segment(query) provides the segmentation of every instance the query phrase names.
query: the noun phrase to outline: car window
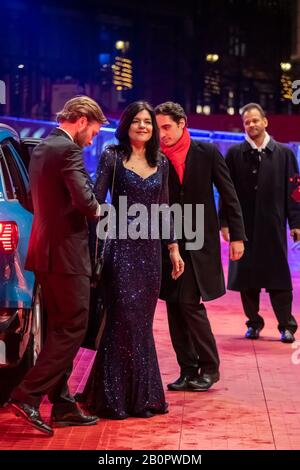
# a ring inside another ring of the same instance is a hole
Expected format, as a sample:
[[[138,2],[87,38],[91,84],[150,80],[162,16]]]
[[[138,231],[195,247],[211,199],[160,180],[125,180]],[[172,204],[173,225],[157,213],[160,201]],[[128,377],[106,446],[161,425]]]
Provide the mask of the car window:
[[[30,160],[32,153],[32,152],[36,146],[37,145],[36,143],[28,144],[27,142],[26,147],[29,157],[29,161]]]
[[[21,180],[28,191],[29,184],[29,180],[28,171],[25,165],[22,157],[20,151],[20,146],[16,147],[15,142],[11,140],[9,140],[9,148],[13,155],[13,159],[17,168],[18,168],[21,179]]]
[[[20,145],[16,142],[14,142],[14,146],[18,146],[17,150],[22,159],[23,162],[28,172],[29,163],[31,158],[32,152],[41,140],[42,139],[26,138],[21,140]]]
[[[14,150],[9,143],[2,145],[3,158],[5,163],[7,174],[6,181],[10,180],[12,182],[13,190],[11,195],[11,190],[5,190],[8,192],[7,197],[10,199],[16,198],[20,203],[23,206],[28,209],[30,205],[27,192],[28,188],[25,181],[23,171],[19,167],[17,163],[16,158],[14,155]]]

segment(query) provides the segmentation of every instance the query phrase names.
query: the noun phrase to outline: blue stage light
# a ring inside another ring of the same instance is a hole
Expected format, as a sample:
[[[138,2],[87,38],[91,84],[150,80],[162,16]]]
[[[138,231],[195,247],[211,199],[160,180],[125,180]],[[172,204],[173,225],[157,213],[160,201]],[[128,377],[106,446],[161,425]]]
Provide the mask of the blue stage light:
[[[108,53],[100,53],[98,56],[98,60],[101,66],[102,65],[106,65],[111,63],[111,55]]]

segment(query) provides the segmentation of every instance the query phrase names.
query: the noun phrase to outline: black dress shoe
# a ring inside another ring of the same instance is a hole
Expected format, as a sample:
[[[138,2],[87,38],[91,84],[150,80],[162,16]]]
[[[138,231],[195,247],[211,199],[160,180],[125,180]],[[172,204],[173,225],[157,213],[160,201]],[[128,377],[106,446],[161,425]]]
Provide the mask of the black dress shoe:
[[[260,334],[261,328],[259,328],[249,327],[246,332],[245,334],[245,338],[250,339],[258,339]]]
[[[215,372],[217,373],[204,373],[197,377],[193,379],[188,381],[188,390],[191,391],[206,391],[215,383],[220,380],[220,376],[219,372]]]
[[[294,337],[293,333],[288,330],[285,330],[281,332],[281,339],[280,337],[281,342],[286,343],[293,343],[295,341],[295,337]]]
[[[24,403],[18,401],[10,398],[6,405],[15,415],[24,419],[35,428],[42,432],[51,436],[54,434],[53,430],[48,424],[43,421],[41,417],[38,409],[28,404]]]
[[[79,426],[84,426],[95,425],[99,420],[98,416],[87,415],[83,414],[81,410],[77,409],[78,410],[73,410],[68,412],[62,413],[55,413],[55,411],[52,411],[51,418],[51,424],[55,427]]]
[[[75,401],[78,403],[83,403],[85,402],[85,398],[83,393],[81,392],[77,392],[74,396]]]
[[[192,377],[188,375],[181,375],[176,381],[167,385],[168,390],[175,391],[181,391],[188,390],[188,381],[192,379]]]

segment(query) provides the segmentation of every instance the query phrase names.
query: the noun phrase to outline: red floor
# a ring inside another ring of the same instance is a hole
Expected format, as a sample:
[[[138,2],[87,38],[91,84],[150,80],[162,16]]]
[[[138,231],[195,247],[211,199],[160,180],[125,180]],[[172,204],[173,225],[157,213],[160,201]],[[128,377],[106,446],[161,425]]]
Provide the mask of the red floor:
[[[245,325],[238,294],[229,292],[226,296],[218,300],[206,304],[217,341],[221,358],[221,379],[208,393],[166,392],[170,408],[170,414],[147,419],[130,418],[124,421],[101,420],[96,426],[81,428],[67,428],[55,430],[55,435],[51,438],[45,437],[6,411],[0,410],[1,421],[0,428],[0,449],[103,449],[107,450],[142,449],[158,450],[219,449],[300,449],[300,340],[292,345],[280,343],[275,319],[270,307],[268,297],[263,293],[261,309],[267,324],[259,341],[244,340]],[[155,335],[164,385],[178,377],[178,369],[169,337],[164,302],[159,302],[156,313],[155,328]],[[91,364],[92,352],[81,349],[77,356],[71,382],[72,391],[81,390],[86,379]],[[294,313],[300,321],[300,251],[292,251],[290,256],[294,282]],[[49,417],[51,407],[45,402],[40,409],[45,418]],[[291,362],[293,353],[296,364]]]

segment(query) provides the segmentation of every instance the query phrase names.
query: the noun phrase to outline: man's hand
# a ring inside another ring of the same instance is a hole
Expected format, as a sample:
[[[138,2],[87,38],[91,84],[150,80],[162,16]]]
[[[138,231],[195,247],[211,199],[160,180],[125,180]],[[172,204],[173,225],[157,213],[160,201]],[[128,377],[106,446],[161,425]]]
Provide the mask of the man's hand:
[[[179,252],[178,245],[177,243],[173,243],[169,245],[168,246],[170,259],[172,263],[173,269],[171,275],[174,280],[176,280],[181,276],[184,271],[184,262],[181,257]]]
[[[299,228],[295,228],[290,231],[290,236],[294,239],[295,243],[296,241],[300,241],[300,230]]]
[[[239,260],[243,255],[244,251],[244,242],[242,241],[233,241],[231,242],[230,243],[230,259],[233,261]]]
[[[230,239],[229,234],[229,228],[227,227],[221,227],[221,230],[222,236],[224,240],[224,241],[229,242]]]

